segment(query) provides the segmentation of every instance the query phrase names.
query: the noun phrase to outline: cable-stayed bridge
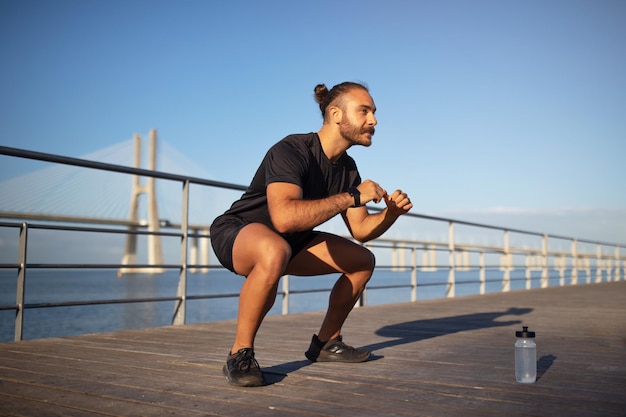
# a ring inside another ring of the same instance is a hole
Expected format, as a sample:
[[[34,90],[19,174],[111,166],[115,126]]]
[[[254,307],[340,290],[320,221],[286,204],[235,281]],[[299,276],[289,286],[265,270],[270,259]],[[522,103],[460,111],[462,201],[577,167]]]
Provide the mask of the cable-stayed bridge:
[[[106,172],[67,165],[55,164],[15,178],[0,179],[0,211],[45,214],[120,220],[128,220],[130,213],[130,200],[133,184],[131,177],[124,174]],[[166,142],[159,139],[156,161],[156,170],[201,178],[212,178],[207,170],[178,151]],[[156,181],[156,196],[160,218],[175,222],[180,221],[181,207],[179,184],[167,181]],[[134,163],[135,138],[114,145],[80,157],[82,159],[132,167]],[[211,206],[203,206],[198,202],[190,207],[190,222],[201,224],[211,222]],[[205,201],[214,205],[221,202],[227,204],[231,203],[232,198],[223,199],[218,190],[213,190],[218,192],[214,195],[200,197]],[[141,218],[147,218],[147,205],[141,205],[139,214]],[[147,155],[146,151],[142,155],[141,167],[147,168]]]
[[[180,225],[183,211],[183,202],[181,198],[181,186],[179,182],[157,179],[62,164],[54,164],[29,173],[0,181],[0,217],[100,224],[115,224],[133,229],[143,227],[155,233],[163,226]],[[147,141],[138,135],[131,139],[83,156],[79,159],[179,174],[197,178],[211,178],[206,169],[188,158],[166,142],[156,140],[156,131],[151,131]],[[236,191],[202,187],[193,189],[188,206],[188,225],[195,230],[208,234],[208,227],[213,218],[226,209],[236,195]],[[163,264],[161,238],[157,235],[147,237],[147,248],[140,248],[140,253],[147,249],[148,264]],[[127,240],[122,262],[129,265],[137,262],[137,236],[130,234]],[[208,264],[208,239],[200,239],[201,248],[191,247],[194,257],[201,251],[202,264]],[[121,272],[133,272],[132,268],[127,268]],[[141,152],[147,143],[147,152]],[[157,269],[148,272],[161,272]]]

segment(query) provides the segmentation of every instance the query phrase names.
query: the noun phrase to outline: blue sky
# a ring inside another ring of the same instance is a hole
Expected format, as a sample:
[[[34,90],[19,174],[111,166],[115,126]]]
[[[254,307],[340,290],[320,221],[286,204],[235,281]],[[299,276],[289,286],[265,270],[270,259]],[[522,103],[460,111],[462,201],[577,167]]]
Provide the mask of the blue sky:
[[[408,192],[415,204],[414,212],[593,239],[626,243],[626,24],[626,2],[620,0],[440,1],[241,1],[0,0],[0,92],[0,141],[2,145],[72,156],[89,154],[155,128],[163,140],[204,168],[212,179],[247,185],[266,149],[287,134],[319,130],[321,117],[311,94],[316,83],[331,85],[347,80],[367,83],[378,108],[378,126],[372,147],[350,149],[364,178],[372,178],[390,191],[399,188]],[[23,165],[2,158],[1,179],[23,174]]]

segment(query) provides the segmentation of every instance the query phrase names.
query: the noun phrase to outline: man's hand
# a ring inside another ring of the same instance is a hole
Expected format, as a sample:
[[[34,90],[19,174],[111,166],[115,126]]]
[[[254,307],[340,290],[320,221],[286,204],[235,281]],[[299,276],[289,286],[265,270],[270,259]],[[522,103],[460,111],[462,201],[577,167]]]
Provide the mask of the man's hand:
[[[387,194],[386,190],[385,190],[377,183],[369,179],[364,181],[357,187],[360,193],[361,204],[364,205],[372,200],[375,203],[379,203]]]
[[[388,213],[393,216],[398,217],[403,214],[407,213],[413,206],[413,205],[406,193],[405,193],[400,190],[396,190],[392,195],[385,194],[384,199],[388,209]]]
[[[361,193],[362,203],[371,201],[378,202],[384,200],[387,208],[379,213],[369,213],[366,207],[354,208],[348,209],[343,213],[344,219],[353,237],[360,242],[366,242],[379,237],[396,221],[398,217],[408,212],[414,206],[406,194],[400,190],[396,190],[390,195],[376,183],[367,179],[357,187]]]

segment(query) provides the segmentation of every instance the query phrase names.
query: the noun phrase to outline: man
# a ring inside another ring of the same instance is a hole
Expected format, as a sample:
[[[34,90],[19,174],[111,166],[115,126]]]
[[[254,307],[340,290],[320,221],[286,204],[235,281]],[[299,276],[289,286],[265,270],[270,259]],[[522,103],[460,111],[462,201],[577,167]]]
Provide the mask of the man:
[[[315,96],[323,116],[323,125],[317,133],[287,136],[269,150],[244,195],[212,223],[210,234],[213,247],[220,262],[228,269],[246,278],[240,293],[238,317],[235,340],[223,371],[229,383],[240,386],[260,386],[266,383],[254,354],[254,339],[263,319],[275,301],[280,277],[284,275],[311,276],[335,273],[341,274],[331,292],[326,316],[305,355],[310,361],[363,362],[369,358],[370,352],[347,345],[342,341],[341,328],[372,275],[375,264],[374,256],[369,250],[351,241],[335,235],[312,230],[340,213],[352,236],[361,243],[377,238],[389,228],[399,216],[409,211],[413,206],[406,194],[399,190],[390,195],[378,184],[370,180],[361,181],[355,162],[345,151],[353,145],[371,146],[376,123],[375,104],[366,87],[356,83],[346,82],[335,86],[329,91],[323,83],[315,87]],[[364,204],[385,200],[386,208],[381,212],[370,214]]]

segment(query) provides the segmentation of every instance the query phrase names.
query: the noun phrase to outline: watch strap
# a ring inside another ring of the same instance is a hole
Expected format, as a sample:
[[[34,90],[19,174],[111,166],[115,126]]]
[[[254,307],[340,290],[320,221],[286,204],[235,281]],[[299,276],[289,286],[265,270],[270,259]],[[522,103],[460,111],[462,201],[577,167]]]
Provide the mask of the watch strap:
[[[353,207],[357,207],[361,206],[360,197],[360,191],[355,187],[353,186],[348,188],[348,193],[352,196],[354,200],[354,204]]]

